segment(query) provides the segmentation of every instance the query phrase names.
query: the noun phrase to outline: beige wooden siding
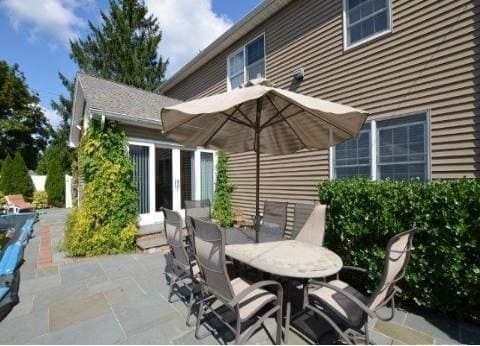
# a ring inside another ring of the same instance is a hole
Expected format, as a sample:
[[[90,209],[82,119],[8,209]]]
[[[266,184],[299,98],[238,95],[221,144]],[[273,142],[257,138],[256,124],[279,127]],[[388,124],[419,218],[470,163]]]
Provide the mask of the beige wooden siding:
[[[226,91],[226,56],[262,31],[266,33],[267,75],[278,87],[291,89],[308,95],[327,99],[367,110],[374,116],[394,115],[426,110],[431,116],[432,179],[444,179],[480,176],[480,0],[393,0],[393,32],[378,39],[345,51],[343,47],[342,0],[316,1],[297,0],[287,6],[228,49],[171,89],[166,95],[187,100]],[[323,179],[328,179],[328,151],[321,151],[277,157],[262,156],[261,199],[297,201],[310,201],[316,198],[316,184]],[[249,213],[253,213],[255,192],[254,185],[255,160],[252,153],[231,156],[231,177],[237,188],[234,194],[234,204]],[[293,82],[290,72],[299,67],[305,68],[305,80],[298,85]]]

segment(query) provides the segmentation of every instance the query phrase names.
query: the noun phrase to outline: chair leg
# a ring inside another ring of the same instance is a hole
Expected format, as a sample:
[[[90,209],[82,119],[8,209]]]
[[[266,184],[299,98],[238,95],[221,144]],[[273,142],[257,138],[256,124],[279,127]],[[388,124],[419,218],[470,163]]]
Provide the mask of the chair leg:
[[[365,318],[364,316],[364,321],[365,337],[365,344],[368,345],[370,344],[369,330],[368,327],[368,316],[366,316]]]
[[[168,297],[168,302],[171,303],[172,303],[172,298],[174,291],[174,287],[178,279],[179,278],[175,278],[175,280],[172,276],[173,276],[173,273],[171,277],[170,278],[170,289]]]
[[[239,315],[237,312],[236,320],[235,337],[235,344],[238,345],[239,345],[241,340],[240,341],[241,333],[241,320]]]
[[[283,307],[281,301],[280,303],[280,307],[276,314],[276,322],[277,326],[276,335],[276,343],[277,345],[281,345],[282,343],[282,333],[283,331],[282,326],[283,328],[282,322],[283,324],[282,317],[282,311]],[[289,332],[287,331],[286,331],[287,333]]]
[[[196,323],[195,336],[198,339],[200,339],[199,331],[200,327],[200,324],[203,316],[204,310],[204,304],[205,304],[203,295],[201,293],[200,295],[200,303],[199,310]]]
[[[190,296],[188,308],[186,319],[186,324],[187,326],[191,326],[190,322],[190,318],[192,313],[192,308],[195,301],[194,296],[194,291],[193,287],[191,293],[190,291]]]

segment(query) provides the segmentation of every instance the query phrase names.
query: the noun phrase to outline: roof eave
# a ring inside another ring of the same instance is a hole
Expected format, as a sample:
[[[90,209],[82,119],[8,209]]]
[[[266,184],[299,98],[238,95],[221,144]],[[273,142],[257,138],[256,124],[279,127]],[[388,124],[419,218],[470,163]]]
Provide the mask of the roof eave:
[[[229,29],[207,47],[204,49],[172,76],[161,86],[160,91],[165,93],[186,78],[195,71],[206,63],[215,56],[220,53],[270,17],[293,0],[265,0],[256,7],[238,22]]]

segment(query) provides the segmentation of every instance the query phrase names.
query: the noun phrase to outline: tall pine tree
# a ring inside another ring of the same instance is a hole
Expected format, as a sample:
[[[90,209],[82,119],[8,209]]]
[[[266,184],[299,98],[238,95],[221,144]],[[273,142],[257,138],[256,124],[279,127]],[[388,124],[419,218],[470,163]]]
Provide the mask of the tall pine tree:
[[[89,22],[90,32],[85,39],[79,39],[71,43],[71,57],[77,64],[81,70],[87,73],[150,91],[154,91],[158,89],[163,81],[168,61],[164,61],[162,57],[158,55],[157,49],[162,37],[162,33],[156,17],[148,14],[148,9],[142,1],[136,0],[110,0],[108,13],[101,11],[102,23],[99,27]]]
[[[70,42],[71,50],[70,58],[78,65],[79,70],[100,77],[151,91],[157,91],[163,81],[168,62],[158,55],[157,48],[163,36],[157,19],[152,15],[148,15],[148,10],[142,0],[110,0],[108,12],[101,12],[102,23],[98,27],[89,21],[90,32],[85,39],[80,39]],[[60,160],[72,163],[72,151],[67,148],[68,138],[73,100],[74,82],[59,72],[59,78],[67,91],[68,95],[61,95],[57,101],[52,101],[51,107],[62,117],[62,122],[54,136],[53,145],[60,144],[64,149]],[[42,162],[40,170],[47,165]]]

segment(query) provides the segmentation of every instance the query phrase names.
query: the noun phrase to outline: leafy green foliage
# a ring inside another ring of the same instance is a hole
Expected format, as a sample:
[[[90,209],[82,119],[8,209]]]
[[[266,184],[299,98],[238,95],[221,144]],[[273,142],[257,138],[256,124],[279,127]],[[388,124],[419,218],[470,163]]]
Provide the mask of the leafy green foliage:
[[[10,155],[8,153],[6,157],[3,161],[0,172],[0,191],[5,194],[8,194],[10,190],[11,192],[13,189],[13,183],[12,176],[14,175],[13,170],[13,161]]]
[[[166,68],[168,62],[158,56],[157,49],[162,37],[162,33],[159,26],[157,18],[148,13],[148,9],[142,1],[136,0],[109,0],[109,13],[101,12],[102,26],[96,26],[89,21],[90,34],[84,39],[79,39],[71,43],[71,57],[81,70],[87,73],[150,91],[156,91],[163,81]]]
[[[35,191],[33,194],[33,198],[32,203],[35,209],[44,209],[48,207],[48,196],[47,192],[43,191]]]
[[[37,166],[36,173],[42,175],[48,175],[48,169],[53,163],[53,161],[57,161],[62,169],[62,172],[66,173],[71,170],[72,154],[72,150],[65,145],[67,144],[59,143],[51,143],[47,148],[40,159]]]
[[[0,210],[7,202],[5,196],[2,191],[1,193],[0,191]]]
[[[1,171],[0,172],[0,191],[6,195],[17,194],[22,194],[27,199],[31,198],[34,190],[34,186],[25,163],[20,153],[18,151],[12,161],[9,154],[3,162]]]
[[[67,223],[67,229],[65,237],[65,249],[70,256],[92,256],[104,254],[116,254],[134,249],[137,230],[137,196],[133,182],[133,164],[126,153],[127,143],[127,138],[124,132],[113,123],[107,121],[103,130],[98,121],[92,121],[91,125],[82,139],[78,153],[80,169],[85,181],[81,206],[73,211]]]
[[[30,91],[23,73],[19,70],[18,65],[10,66],[6,61],[0,60],[0,162],[4,160],[8,154],[12,155],[16,152],[20,152],[26,160],[27,167],[30,169],[35,169],[39,158],[39,154],[46,146],[52,130],[50,125],[39,104],[39,100],[38,96]]]
[[[370,269],[370,275],[367,282],[362,284],[364,289],[373,290],[383,269],[383,258],[386,245],[390,237],[415,225],[421,229],[414,238],[414,248],[404,281],[401,284],[406,300],[419,306],[446,312],[453,312],[474,318],[480,318],[480,252],[478,248],[480,244],[480,180],[438,181],[424,183],[417,181],[381,181],[375,182],[359,179],[331,181],[320,183],[318,187],[320,201],[329,206],[327,220],[326,246],[340,255],[346,265],[355,265]]]
[[[49,205],[59,207],[64,207],[65,201],[65,181],[64,168],[59,160],[50,160],[47,170],[48,171],[46,180],[45,185],[45,189],[48,195],[48,201]]]
[[[231,196],[234,190],[234,185],[229,182],[228,171],[228,163],[229,157],[226,152],[220,151],[218,154],[218,160],[216,170],[216,186],[214,196],[213,217],[219,222],[221,226],[226,227],[233,225],[233,213]]]

